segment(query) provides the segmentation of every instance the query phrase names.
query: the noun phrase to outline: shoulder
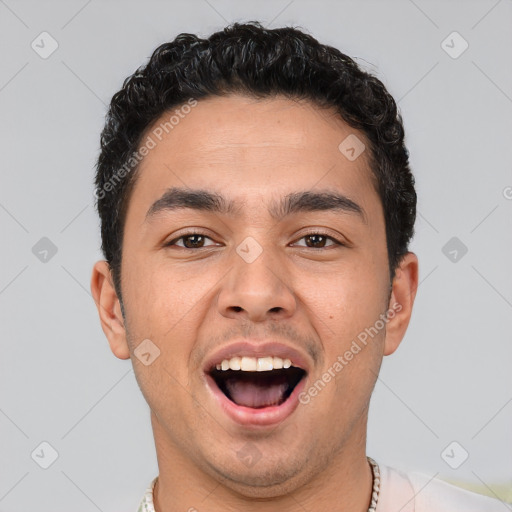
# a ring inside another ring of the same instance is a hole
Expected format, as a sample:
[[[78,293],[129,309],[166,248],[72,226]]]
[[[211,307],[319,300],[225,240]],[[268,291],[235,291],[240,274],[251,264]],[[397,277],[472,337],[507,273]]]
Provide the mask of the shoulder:
[[[426,511],[434,510],[439,512],[443,511],[463,510],[466,512],[503,512],[504,503],[498,500],[468,491],[447,483],[439,479],[430,477],[419,473],[410,473],[408,476],[417,494],[416,502],[419,507],[419,512],[424,509]]]
[[[402,508],[402,512],[450,512],[459,511],[470,512],[502,512],[507,505],[498,500],[480,495],[460,488],[433,477],[419,473],[407,473],[385,466],[381,466],[381,490],[379,498],[379,506],[376,512],[390,512],[397,507]]]

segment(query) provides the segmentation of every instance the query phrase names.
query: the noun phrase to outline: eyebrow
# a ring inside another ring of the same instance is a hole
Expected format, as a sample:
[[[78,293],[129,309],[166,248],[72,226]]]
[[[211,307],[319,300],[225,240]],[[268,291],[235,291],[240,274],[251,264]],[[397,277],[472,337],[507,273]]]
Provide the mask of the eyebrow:
[[[268,205],[268,211],[273,219],[280,220],[289,215],[305,212],[328,211],[333,211],[357,215],[367,225],[367,218],[365,210],[352,200],[340,193],[328,190],[319,192],[301,191],[290,193],[277,202],[273,202]],[[153,203],[146,214],[146,222],[159,212],[183,209],[190,209],[217,214],[236,215],[244,205],[227,199],[219,193],[200,189],[192,189],[176,187],[172,187]]]

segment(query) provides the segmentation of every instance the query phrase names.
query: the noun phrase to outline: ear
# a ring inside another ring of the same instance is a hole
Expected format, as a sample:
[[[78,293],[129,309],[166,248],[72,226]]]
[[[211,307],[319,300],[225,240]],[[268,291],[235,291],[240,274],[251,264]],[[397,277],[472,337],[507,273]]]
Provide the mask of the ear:
[[[411,317],[414,302],[418,285],[418,258],[414,253],[408,252],[402,258],[396,271],[392,286],[392,290],[388,306],[388,321],[386,329],[386,336],[384,346],[384,355],[390,355],[397,349],[405,334]]]
[[[125,328],[119,300],[113,284],[110,267],[106,261],[98,261],[93,268],[91,283],[91,291],[98,310],[102,328],[108,340],[111,349],[115,356],[121,359],[126,359],[130,358],[130,352],[126,337],[126,332]]]

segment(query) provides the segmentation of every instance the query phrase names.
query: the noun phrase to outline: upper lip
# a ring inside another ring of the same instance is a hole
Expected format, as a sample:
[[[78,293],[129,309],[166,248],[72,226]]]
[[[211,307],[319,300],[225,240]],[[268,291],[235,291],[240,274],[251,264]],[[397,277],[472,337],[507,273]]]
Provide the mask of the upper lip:
[[[222,347],[213,352],[207,359],[204,365],[203,370],[207,373],[216,368],[216,365],[221,363],[225,359],[229,359],[233,357],[255,357],[276,356],[285,359],[287,358],[291,360],[293,366],[297,366],[309,373],[310,364],[308,358],[295,348],[279,342],[271,341],[241,340]]]

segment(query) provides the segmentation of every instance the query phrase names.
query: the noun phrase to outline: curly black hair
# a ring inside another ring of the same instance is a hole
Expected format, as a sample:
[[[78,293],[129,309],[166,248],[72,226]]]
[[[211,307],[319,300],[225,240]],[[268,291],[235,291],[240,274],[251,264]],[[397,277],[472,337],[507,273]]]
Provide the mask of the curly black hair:
[[[408,245],[413,236],[416,213],[416,195],[413,176],[409,167],[409,154],[404,142],[403,123],[395,102],[380,80],[359,68],[355,61],[331,46],[320,44],[315,38],[294,27],[266,29],[258,22],[234,23],[206,39],[187,33],[181,33],[175,39],[156,48],[148,62],[124,80],[122,88],[112,98],[101,137],[101,149],[96,166],[95,191],[97,207],[101,222],[102,250],[111,270],[116,290],[121,300],[121,262],[124,222],[127,205],[137,175],[138,149],[148,127],[168,111],[193,100],[215,95],[242,94],[257,98],[266,98],[279,95],[298,100],[308,100],[321,108],[333,108],[348,125],[361,131],[369,147],[372,177],[381,200],[384,212],[389,268],[391,283],[402,256],[408,252]]]

